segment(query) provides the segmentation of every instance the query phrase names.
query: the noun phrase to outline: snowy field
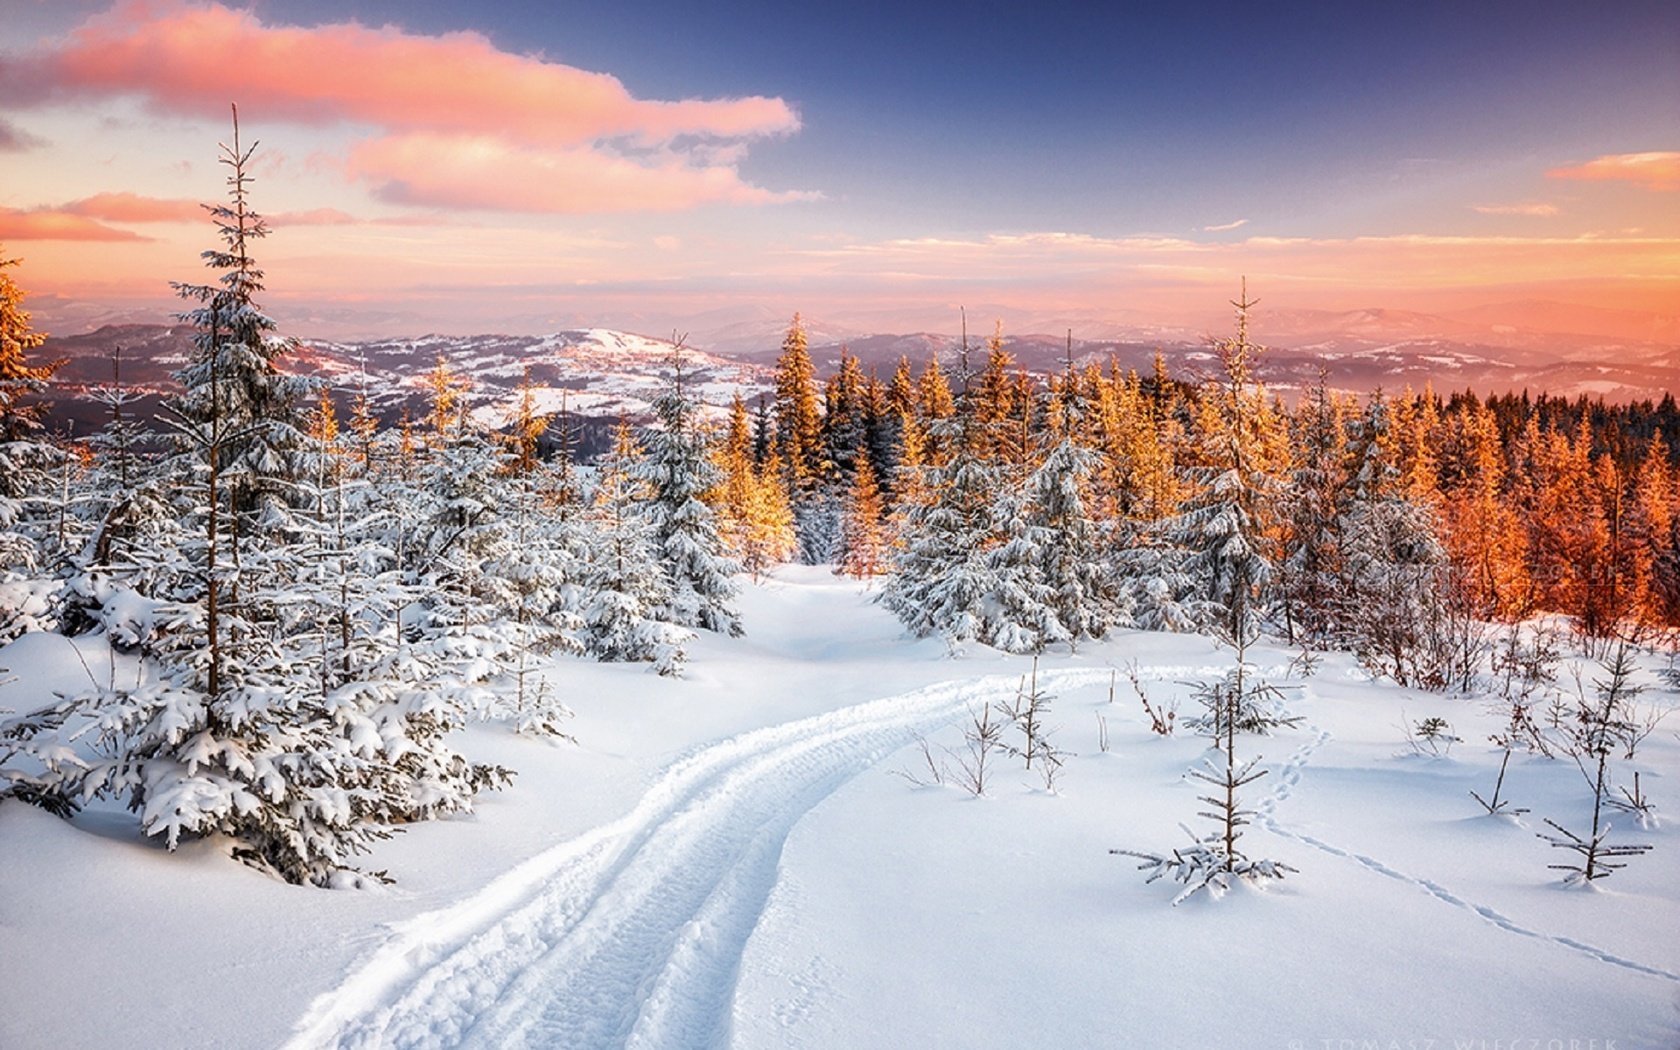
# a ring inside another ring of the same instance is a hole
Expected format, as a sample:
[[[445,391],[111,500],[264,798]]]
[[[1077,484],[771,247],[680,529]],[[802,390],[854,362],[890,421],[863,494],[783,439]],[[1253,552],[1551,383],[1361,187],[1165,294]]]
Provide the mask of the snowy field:
[[[1122,632],[1100,645],[1040,660],[1057,746],[1070,753],[1053,792],[1015,759],[998,757],[987,798],[931,783],[918,740],[953,767],[970,710],[1013,697],[1031,661],[978,649],[953,661],[937,641],[915,642],[856,585],[812,569],[790,569],[742,594],[746,639],[701,638],[680,681],[661,679],[638,666],[559,661],[551,679],[575,710],[576,745],[528,741],[493,725],[472,728],[460,749],[520,771],[513,788],[482,796],[474,816],[418,826],[382,845],[364,866],[394,875],[394,886],[335,891],[290,886],[227,859],[225,844],[197,841],[173,856],[141,838],[121,808],[86,811],[71,825],[17,802],[0,806],[0,1047],[470,1046],[475,1047],[1153,1047],[1356,1048],[1677,1047],[1680,1037],[1680,714],[1663,721],[1616,772],[1621,784],[1636,770],[1663,823],[1645,828],[1619,813],[1613,840],[1655,847],[1592,889],[1567,888],[1547,865],[1567,858],[1535,836],[1544,816],[1575,830],[1590,824],[1591,790],[1571,760],[1515,753],[1503,789],[1524,816],[1488,817],[1468,792],[1490,793],[1502,754],[1486,742],[1504,719],[1491,701],[1408,691],[1372,682],[1346,657],[1326,657],[1311,677],[1288,679],[1298,726],[1237,743],[1270,771],[1245,792],[1258,817],[1240,845],[1299,870],[1282,881],[1171,905],[1176,885],[1150,883],[1114,848],[1164,851],[1184,843],[1206,787],[1185,778],[1209,743],[1186,728],[1156,736],[1123,670],[1132,661],[1151,701],[1194,714],[1185,682],[1222,675],[1231,655],[1204,638]],[[0,707],[25,708],[110,671],[96,644],[83,643],[86,665],[61,637],[31,634],[1,651]],[[1652,713],[1680,705],[1645,659],[1639,705]],[[1414,749],[1404,727],[1443,718],[1457,743]],[[1294,652],[1260,646],[1253,661],[1282,683]]]

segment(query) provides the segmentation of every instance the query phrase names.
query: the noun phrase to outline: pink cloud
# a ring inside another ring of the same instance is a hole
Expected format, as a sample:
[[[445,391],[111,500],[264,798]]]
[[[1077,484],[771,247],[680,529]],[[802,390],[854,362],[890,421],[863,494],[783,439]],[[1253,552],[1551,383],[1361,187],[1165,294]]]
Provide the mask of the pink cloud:
[[[799,128],[798,114],[782,99],[761,97],[667,101],[636,99],[615,76],[503,51],[477,32],[458,32],[422,37],[394,27],[369,28],[352,22],[306,27],[266,25],[252,13],[223,7],[129,3],[84,23],[57,49],[15,61],[7,83],[38,82],[68,95],[138,95],[160,111],[220,117],[231,92],[268,116],[318,125],[346,121],[396,129],[490,133],[529,144],[575,145],[609,137],[631,137],[650,145],[686,135],[738,138],[789,133]]]
[[[1519,203],[1517,204],[1491,205],[1471,205],[1471,209],[1481,214],[1496,215],[1509,215],[1533,217],[1553,217],[1561,213],[1558,206],[1550,203]]]
[[[56,209],[68,214],[115,222],[134,223],[169,222],[196,222],[206,220],[206,211],[200,203],[192,200],[154,198],[127,192],[105,192],[71,202]]]
[[[1242,227],[1248,224],[1249,220],[1245,218],[1241,218],[1233,221],[1222,224],[1205,226],[1201,228],[1202,232],[1222,232],[1231,231]]]
[[[0,207],[0,241],[36,240],[121,242],[126,241],[144,241],[149,239],[131,231],[111,227],[87,216],[70,213],[61,209],[42,209],[24,210]]]
[[[1582,180],[1601,180],[1628,181],[1652,190],[1665,191],[1680,191],[1680,150],[1604,155],[1577,166],[1552,169],[1547,172],[1548,177]]]
[[[668,211],[710,203],[759,204],[811,198],[809,194],[774,192],[742,182],[737,172],[750,140],[793,133],[801,127],[798,113],[783,99],[768,97],[662,100],[636,98],[616,77],[498,48],[478,32],[417,35],[392,26],[373,28],[350,22],[307,27],[266,24],[255,13],[214,5],[131,2],[86,21],[61,41],[24,56],[0,59],[0,91],[19,107],[64,98],[137,98],[154,111],[223,120],[230,95],[245,102],[248,120],[366,128],[368,136],[343,159],[309,158],[311,170],[339,167],[348,177],[367,180],[382,198],[436,206],[541,212]],[[572,179],[573,186],[542,186],[542,178]],[[493,170],[487,155],[513,166],[509,173]]]
[[[44,145],[45,140],[5,120],[0,117],[0,152],[21,152]]]
[[[361,224],[365,222],[337,208],[319,208],[301,211],[285,212],[265,217],[269,225],[274,228],[306,226],[340,226]]]
[[[761,204],[813,199],[813,194],[775,192],[743,182],[735,168],[723,165],[697,166],[669,153],[654,160],[630,159],[591,148],[537,149],[512,145],[494,138],[415,133],[378,139],[355,146],[347,165],[349,175],[373,182],[380,197],[393,202],[448,208],[563,213],[682,210],[708,204]]]

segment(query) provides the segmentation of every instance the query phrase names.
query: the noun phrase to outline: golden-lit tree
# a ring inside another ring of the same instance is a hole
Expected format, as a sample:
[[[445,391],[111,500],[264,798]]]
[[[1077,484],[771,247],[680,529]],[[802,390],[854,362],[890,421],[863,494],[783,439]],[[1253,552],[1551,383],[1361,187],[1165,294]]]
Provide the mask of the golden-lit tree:
[[[514,416],[505,439],[510,456],[504,466],[505,472],[525,477],[535,471],[541,461],[540,456],[541,441],[551,426],[553,416],[538,413],[535,388],[531,380],[530,369],[526,366],[519,388],[519,398]]]
[[[775,374],[775,436],[790,499],[812,493],[819,487],[828,472],[814,369],[807,347],[807,339],[799,316],[796,312],[784,339]]]
[[[0,442],[16,441],[37,427],[42,406],[28,404],[26,399],[42,390],[63,362],[32,365],[28,359],[29,352],[41,346],[47,336],[32,329],[30,313],[21,306],[27,293],[16,284],[6,269],[19,264],[19,259],[6,259],[0,247]]]
[[[886,572],[886,559],[891,546],[883,521],[883,504],[873,468],[866,456],[859,461],[846,497],[841,526],[841,549],[835,572],[861,580]]]
[[[1525,564],[1527,544],[1520,521],[1505,492],[1505,456],[1496,418],[1483,404],[1470,404],[1453,414],[1449,427],[1450,457],[1443,470],[1453,479],[1445,498],[1446,546],[1464,595],[1478,616],[1507,620],[1520,618],[1532,609],[1531,577]]]
[[[775,459],[761,465],[754,461],[752,431],[744,401],[738,393],[733,401],[724,440],[715,451],[715,459],[724,479],[709,498],[718,509],[720,533],[729,551],[756,580],[770,567],[790,559],[796,549],[792,513],[784,490],[774,474]]]
[[[465,429],[467,414],[465,394],[470,388],[470,381],[456,374],[450,367],[444,356],[439,354],[433,369],[426,376],[426,386],[430,402],[430,434],[426,437],[429,445],[442,445],[460,436]]]

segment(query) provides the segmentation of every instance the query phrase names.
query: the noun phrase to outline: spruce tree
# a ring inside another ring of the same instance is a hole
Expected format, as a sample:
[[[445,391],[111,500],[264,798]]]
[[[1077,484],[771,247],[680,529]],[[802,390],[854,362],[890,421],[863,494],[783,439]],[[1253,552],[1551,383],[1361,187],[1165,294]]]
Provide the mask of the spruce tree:
[[[627,421],[619,420],[612,450],[602,459],[590,513],[594,526],[582,605],[583,641],[588,652],[603,661],[649,661],[662,676],[680,674],[690,633],[660,619],[672,603],[671,584],[660,563],[652,526],[642,508],[650,496],[640,462],[643,453]]]
[[[679,340],[673,351],[672,385],[654,401],[653,408],[661,426],[649,432],[646,453],[637,467],[649,495],[644,510],[651,528],[652,540],[668,582],[670,598],[662,619],[737,637],[742,631],[737,614],[730,605],[738,590],[732,578],[741,567],[724,553],[715,513],[703,498],[724,479],[710,458],[706,434],[701,426],[697,404],[683,388],[680,357],[682,348]]]
[[[6,271],[20,260],[6,258],[0,249],[0,644],[27,630],[52,628],[57,622],[58,589],[52,564],[59,545],[53,541],[48,509],[59,475],[70,465],[61,451],[40,438],[42,406],[32,400],[46,388],[60,363],[32,364],[28,355],[44,342],[45,335],[32,329],[29,314],[22,306],[25,294]]]

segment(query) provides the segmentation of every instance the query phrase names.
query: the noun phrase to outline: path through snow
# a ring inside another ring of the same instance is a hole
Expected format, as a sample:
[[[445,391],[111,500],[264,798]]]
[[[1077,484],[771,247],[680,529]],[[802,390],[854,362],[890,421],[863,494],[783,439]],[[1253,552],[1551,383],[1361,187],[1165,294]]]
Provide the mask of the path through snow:
[[[606,1047],[704,1047],[724,1044],[740,956],[766,904],[787,835],[805,813],[851,778],[973,706],[1014,695],[1020,677],[1002,675],[943,684],[740,735],[701,749],[667,768],[628,816],[542,854],[455,905],[408,921],[337,989],[318,998],[295,1033],[290,1047]],[[1109,679],[1105,668],[1040,673],[1047,688],[1072,688]]]

